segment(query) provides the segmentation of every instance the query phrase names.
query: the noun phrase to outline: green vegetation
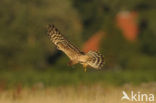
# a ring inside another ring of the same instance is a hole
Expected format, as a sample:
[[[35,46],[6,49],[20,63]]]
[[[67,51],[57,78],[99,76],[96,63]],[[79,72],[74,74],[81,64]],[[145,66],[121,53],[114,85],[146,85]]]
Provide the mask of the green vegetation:
[[[22,85],[31,86],[36,83],[41,82],[47,86],[54,85],[79,84],[84,83],[105,82],[117,85],[120,85],[126,83],[131,83],[138,84],[144,82],[152,82],[156,81],[156,39],[156,19],[155,21],[156,15],[155,0],[150,1],[146,0],[139,0],[135,1],[129,0],[110,0],[112,1],[106,0],[37,0],[1,0],[0,3],[0,85],[3,83],[7,85],[7,87],[11,87],[21,83]],[[49,63],[47,58],[55,53],[56,49],[50,42],[46,33],[46,26],[51,23],[56,25],[65,36],[74,43],[80,47],[81,47],[84,42],[95,33],[100,30],[106,32],[107,36],[103,40],[100,51],[105,55],[106,64],[104,70],[98,71],[89,69],[87,73],[84,73],[81,66],[69,67],[66,65],[68,60],[64,55],[57,59],[53,64]],[[138,19],[139,32],[137,41],[132,43],[126,40],[122,35],[121,31],[116,25],[115,18],[118,12],[123,10],[131,11],[135,11],[139,14]]]
[[[17,71],[11,72],[4,71],[0,73],[1,77],[0,81],[5,81],[5,84],[6,88],[15,87],[19,85],[20,85],[23,87],[27,87],[34,86],[40,84],[41,84],[45,87],[52,86],[71,85],[78,85],[82,84],[87,85],[97,83],[99,83],[115,85],[131,84],[136,85],[142,83],[150,82],[152,81],[156,81],[156,77],[155,73],[156,71],[152,71],[147,69],[141,70],[133,70],[129,69],[125,70],[114,70],[96,71],[96,72],[90,69],[88,69],[88,72],[85,72],[81,69],[83,68],[65,68],[67,69],[63,71],[52,69],[52,68],[46,71],[28,70]],[[56,68],[59,69],[66,69],[64,68]]]

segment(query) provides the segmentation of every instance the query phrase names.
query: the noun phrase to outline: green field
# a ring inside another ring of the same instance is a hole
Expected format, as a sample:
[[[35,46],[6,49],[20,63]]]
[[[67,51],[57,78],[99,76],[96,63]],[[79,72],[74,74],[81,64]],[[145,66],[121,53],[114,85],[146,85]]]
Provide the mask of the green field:
[[[103,70],[97,71],[92,69],[88,69],[87,73],[83,71],[83,68],[69,68],[71,67],[68,68],[63,70],[63,71],[51,68],[52,69],[46,70],[23,70],[9,71],[4,71],[0,72],[0,76],[1,84],[6,86],[6,88],[8,88],[16,86],[20,84],[20,85],[28,87],[33,85],[37,83],[40,83],[47,87],[48,86],[52,86],[69,85],[88,84],[88,85],[96,83],[106,83],[114,85],[122,85],[126,83],[135,84],[135,85],[139,84],[143,82],[144,83],[152,82],[156,81],[156,77],[155,72],[151,71],[147,70],[149,69],[143,70]],[[62,68],[57,68],[60,69]]]

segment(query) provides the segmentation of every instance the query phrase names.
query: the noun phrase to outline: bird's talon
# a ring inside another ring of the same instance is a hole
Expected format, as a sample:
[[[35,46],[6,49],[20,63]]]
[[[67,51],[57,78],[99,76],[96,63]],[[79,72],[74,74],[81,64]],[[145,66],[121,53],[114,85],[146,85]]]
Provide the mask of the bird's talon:
[[[87,70],[87,65],[84,64],[83,66],[84,70],[85,73]]]

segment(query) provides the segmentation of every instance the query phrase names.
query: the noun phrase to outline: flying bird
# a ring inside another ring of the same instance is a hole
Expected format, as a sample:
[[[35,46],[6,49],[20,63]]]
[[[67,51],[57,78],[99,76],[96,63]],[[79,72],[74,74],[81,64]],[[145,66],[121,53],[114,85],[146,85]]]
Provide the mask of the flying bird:
[[[83,65],[85,73],[87,69],[87,67],[91,67],[98,70],[99,69],[103,68],[105,62],[104,61],[104,56],[98,52],[96,51],[90,51],[87,53],[85,53],[81,51],[69,41],[62,35],[54,25],[49,25],[48,28],[48,35],[50,39],[50,41],[52,41],[56,47],[67,55],[70,59],[69,65],[73,65],[79,63]]]

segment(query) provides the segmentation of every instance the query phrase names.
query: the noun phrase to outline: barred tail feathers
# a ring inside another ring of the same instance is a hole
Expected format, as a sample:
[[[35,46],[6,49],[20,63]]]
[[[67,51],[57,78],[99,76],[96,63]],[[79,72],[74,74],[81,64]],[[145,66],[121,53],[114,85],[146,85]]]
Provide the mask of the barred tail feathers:
[[[86,54],[90,57],[89,58],[87,62],[88,65],[96,69],[100,69],[103,68],[104,64],[105,64],[104,57],[103,55],[97,52],[93,51],[90,51]]]

